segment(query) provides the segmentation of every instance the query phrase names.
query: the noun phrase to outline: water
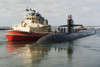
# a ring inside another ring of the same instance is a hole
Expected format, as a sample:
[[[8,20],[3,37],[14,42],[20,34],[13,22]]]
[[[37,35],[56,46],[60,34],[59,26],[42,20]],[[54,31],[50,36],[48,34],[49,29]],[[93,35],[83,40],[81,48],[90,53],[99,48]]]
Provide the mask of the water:
[[[98,29],[96,34],[91,36],[85,37],[70,41],[62,43],[46,44],[38,44],[32,41],[19,41],[11,42],[7,42],[7,40],[4,34],[5,34],[5,31],[1,30],[3,31],[0,31],[0,67],[100,67],[100,29],[99,31]]]

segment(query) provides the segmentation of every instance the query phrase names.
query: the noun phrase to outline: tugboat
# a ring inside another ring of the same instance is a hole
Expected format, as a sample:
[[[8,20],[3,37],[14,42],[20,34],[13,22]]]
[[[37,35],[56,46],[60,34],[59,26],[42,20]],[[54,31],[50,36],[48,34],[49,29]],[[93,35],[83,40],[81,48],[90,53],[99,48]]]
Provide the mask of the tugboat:
[[[32,8],[28,9],[27,7],[26,11],[29,12],[24,16],[24,20],[22,21],[20,22],[22,23],[12,26],[10,30],[7,30],[5,36],[7,37],[8,41],[18,41],[19,40],[24,41],[28,40],[26,41],[33,41],[34,40],[35,41],[42,37],[43,36],[47,35],[47,34],[51,33],[51,27],[48,23],[48,20],[46,19],[42,16],[41,15],[40,13],[36,12],[37,11],[30,9]]]

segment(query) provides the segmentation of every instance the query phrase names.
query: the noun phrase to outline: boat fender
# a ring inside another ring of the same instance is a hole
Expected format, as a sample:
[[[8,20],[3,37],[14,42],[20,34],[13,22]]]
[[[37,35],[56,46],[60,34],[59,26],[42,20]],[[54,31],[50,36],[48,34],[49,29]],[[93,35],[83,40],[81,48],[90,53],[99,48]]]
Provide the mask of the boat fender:
[[[29,32],[32,33],[31,29]]]
[[[12,28],[10,28],[10,30],[15,30]]]
[[[46,23],[48,26],[48,20],[46,18]]]

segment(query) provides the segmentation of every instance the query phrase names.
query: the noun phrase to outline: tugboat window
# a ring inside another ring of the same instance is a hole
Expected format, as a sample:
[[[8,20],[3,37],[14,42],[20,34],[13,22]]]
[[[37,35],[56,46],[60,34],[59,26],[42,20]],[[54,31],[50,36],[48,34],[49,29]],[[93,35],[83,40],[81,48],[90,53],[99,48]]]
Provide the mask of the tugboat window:
[[[34,23],[34,21],[31,22]]]
[[[27,20],[29,19],[28,17]]]

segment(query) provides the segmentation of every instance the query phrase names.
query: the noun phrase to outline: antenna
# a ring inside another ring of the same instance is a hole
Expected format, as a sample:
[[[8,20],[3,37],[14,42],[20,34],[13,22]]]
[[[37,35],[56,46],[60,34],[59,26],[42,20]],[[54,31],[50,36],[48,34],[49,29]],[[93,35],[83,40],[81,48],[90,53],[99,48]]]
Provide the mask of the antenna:
[[[27,8],[28,10],[28,5]]]
[[[26,11],[29,11],[28,6],[27,7]]]

